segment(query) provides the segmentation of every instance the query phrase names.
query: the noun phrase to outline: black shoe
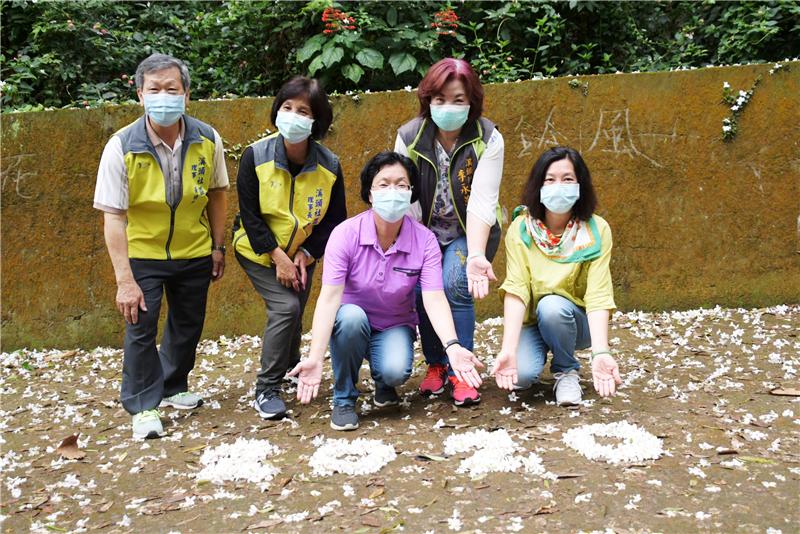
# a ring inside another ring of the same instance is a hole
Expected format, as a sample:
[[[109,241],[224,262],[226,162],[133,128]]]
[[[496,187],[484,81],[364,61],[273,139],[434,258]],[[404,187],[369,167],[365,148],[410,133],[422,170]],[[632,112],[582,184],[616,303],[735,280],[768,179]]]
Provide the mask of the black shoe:
[[[374,404],[378,407],[394,406],[399,404],[400,400],[399,396],[394,388],[382,389],[376,388],[374,398]]]
[[[353,430],[357,429],[359,425],[358,421],[358,417],[355,411],[355,406],[346,405],[342,406],[335,405],[331,416],[330,425],[334,430]]]
[[[253,402],[253,406],[262,418],[267,419],[282,419],[286,413],[286,406],[280,397],[277,389],[267,389],[257,394],[255,401]]]

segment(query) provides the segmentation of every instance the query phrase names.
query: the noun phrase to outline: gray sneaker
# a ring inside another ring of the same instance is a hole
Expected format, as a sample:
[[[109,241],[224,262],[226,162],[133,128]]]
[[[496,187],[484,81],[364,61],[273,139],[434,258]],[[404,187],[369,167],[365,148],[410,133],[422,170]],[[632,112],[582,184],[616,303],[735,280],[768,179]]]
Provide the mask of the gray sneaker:
[[[554,373],[555,383],[554,388],[556,401],[559,406],[567,406],[578,405],[582,398],[582,392],[579,381],[579,375],[578,371],[573,369],[567,372]]]
[[[285,404],[280,397],[277,389],[268,389],[258,393],[252,405],[263,419],[281,419],[285,416],[286,410]]]
[[[160,404],[160,407],[172,407],[186,410],[196,408],[203,405],[203,399],[196,394],[186,391],[188,392],[181,392],[171,396],[163,398]]]
[[[158,410],[151,409],[133,415],[132,422],[133,437],[139,439],[154,439],[159,438],[165,435]]]
[[[373,403],[378,407],[382,407],[398,405],[400,401],[400,399],[395,389],[393,388],[384,389],[376,387]]]
[[[341,430],[345,431],[359,428],[358,417],[355,411],[355,406],[346,405],[342,406],[334,405],[332,415],[331,414],[330,426],[335,430]]]

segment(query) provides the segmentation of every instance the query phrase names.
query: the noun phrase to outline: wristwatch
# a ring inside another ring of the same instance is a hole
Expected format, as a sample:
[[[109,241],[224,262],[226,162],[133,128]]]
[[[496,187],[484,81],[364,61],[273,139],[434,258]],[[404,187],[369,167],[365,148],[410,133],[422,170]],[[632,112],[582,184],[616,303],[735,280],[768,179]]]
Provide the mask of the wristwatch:
[[[226,247],[223,243],[219,245],[212,245],[212,252],[215,251],[220,251],[223,255],[224,256],[226,252]]]

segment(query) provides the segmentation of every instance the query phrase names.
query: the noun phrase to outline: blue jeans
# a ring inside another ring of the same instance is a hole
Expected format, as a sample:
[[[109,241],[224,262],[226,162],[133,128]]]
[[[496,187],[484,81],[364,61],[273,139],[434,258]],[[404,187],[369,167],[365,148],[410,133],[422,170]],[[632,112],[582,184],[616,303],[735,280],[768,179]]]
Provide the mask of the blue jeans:
[[[372,377],[375,382],[376,390],[386,390],[403,384],[411,376],[413,360],[413,344],[415,337],[415,331],[407,326],[399,326],[380,331],[371,329],[367,316],[362,308],[353,304],[343,304],[337,312],[330,343],[331,356],[334,375],[334,405],[355,405],[359,392],[356,386],[363,358],[368,360]]]
[[[539,300],[536,311],[538,324],[523,326],[517,353],[517,362],[518,386],[527,387],[537,382],[545,364],[548,351],[552,351],[551,372],[556,373],[579,369],[580,365],[574,354],[576,349],[587,349],[591,344],[588,322],[585,310],[560,295],[547,295]]]
[[[466,261],[468,254],[466,237],[460,237],[444,247],[442,251],[442,270],[444,291],[450,307],[457,337],[462,346],[472,352],[475,326],[475,316],[473,299],[468,290],[468,284],[466,272]],[[441,342],[434,330],[423,306],[420,287],[416,286],[417,300],[416,304],[419,320],[419,329],[423,354],[428,364],[449,364]]]

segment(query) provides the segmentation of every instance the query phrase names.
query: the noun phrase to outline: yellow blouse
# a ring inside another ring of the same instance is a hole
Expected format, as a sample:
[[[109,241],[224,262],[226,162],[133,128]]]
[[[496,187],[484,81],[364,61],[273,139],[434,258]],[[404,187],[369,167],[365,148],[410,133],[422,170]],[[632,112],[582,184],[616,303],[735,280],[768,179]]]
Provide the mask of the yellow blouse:
[[[545,256],[534,243],[528,248],[522,240],[518,227],[525,216],[523,213],[512,222],[505,237],[507,271],[505,280],[499,290],[518,296],[527,306],[525,323],[536,324],[536,309],[539,299],[550,294],[561,295],[587,311],[607,309],[612,313],[616,308],[614,300],[610,266],[612,243],[612,235],[608,223],[597,215],[592,215],[600,234],[601,246],[601,255],[593,260],[581,263],[558,263]]]

